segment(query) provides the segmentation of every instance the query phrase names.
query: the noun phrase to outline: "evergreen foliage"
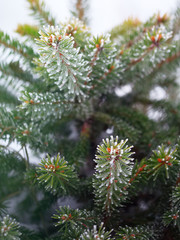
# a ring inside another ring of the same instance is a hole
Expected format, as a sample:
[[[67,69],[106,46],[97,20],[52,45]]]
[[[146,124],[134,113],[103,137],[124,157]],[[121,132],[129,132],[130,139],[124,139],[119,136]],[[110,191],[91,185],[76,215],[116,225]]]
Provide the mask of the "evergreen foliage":
[[[94,36],[87,26],[88,20],[87,11],[91,1],[84,0],[73,0],[72,19],[59,23],[47,9],[44,2],[40,0],[27,0],[32,14],[37,21],[37,25],[20,24],[15,31],[23,36],[23,40],[13,38],[0,30],[0,102],[0,239],[7,240],[31,239],[62,240],[116,239],[121,240],[176,240],[180,239],[180,113],[178,71],[180,60],[180,7],[172,16],[155,14],[144,23],[135,18],[130,18],[112,29],[110,33]],[[165,94],[164,99],[159,96],[160,90]],[[30,153],[36,154],[36,163],[33,158]]]

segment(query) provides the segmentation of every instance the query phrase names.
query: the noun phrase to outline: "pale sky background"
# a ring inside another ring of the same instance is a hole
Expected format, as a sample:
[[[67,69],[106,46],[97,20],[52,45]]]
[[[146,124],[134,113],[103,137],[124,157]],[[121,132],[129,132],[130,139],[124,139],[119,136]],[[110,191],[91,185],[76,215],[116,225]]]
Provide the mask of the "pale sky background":
[[[170,13],[176,8],[178,0],[90,0],[90,9],[89,14],[91,19],[90,26],[94,34],[99,34],[110,30],[113,26],[117,25],[130,16],[137,17],[142,21],[144,21],[154,14],[160,11],[161,14]],[[33,23],[33,18],[29,15],[28,4],[26,0],[0,0],[0,29],[5,31],[9,33],[16,29],[17,23]],[[63,21],[70,17],[70,12],[71,4],[73,0],[45,0],[46,4],[54,15],[57,16],[57,19]]]

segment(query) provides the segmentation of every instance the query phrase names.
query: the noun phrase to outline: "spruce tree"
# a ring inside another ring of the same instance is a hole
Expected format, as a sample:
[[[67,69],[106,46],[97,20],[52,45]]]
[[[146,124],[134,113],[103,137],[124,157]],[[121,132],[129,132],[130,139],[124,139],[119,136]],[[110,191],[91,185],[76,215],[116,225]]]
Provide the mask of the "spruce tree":
[[[7,240],[41,240],[74,240],[116,239],[121,240],[180,240],[180,115],[178,69],[180,62],[180,7],[171,16],[155,14],[145,22],[130,18],[106,34],[93,36],[88,26],[88,0],[73,0],[72,18],[68,21],[59,23],[48,10],[44,2],[40,0],[28,0],[31,13],[37,21],[37,26],[25,24],[19,25],[16,31],[20,36],[13,38],[0,30],[0,136],[1,140],[0,151],[0,239]],[[35,164],[29,155],[30,151],[37,154],[39,160]],[[160,92],[153,96],[157,89],[166,94],[164,99],[159,97]],[[12,143],[17,143],[17,149],[12,148]]]

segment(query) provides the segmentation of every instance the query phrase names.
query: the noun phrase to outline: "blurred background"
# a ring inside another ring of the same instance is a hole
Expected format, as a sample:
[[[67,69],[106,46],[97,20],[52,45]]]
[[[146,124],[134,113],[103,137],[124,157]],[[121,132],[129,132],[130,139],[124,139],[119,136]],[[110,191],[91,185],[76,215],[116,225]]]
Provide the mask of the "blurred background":
[[[174,10],[177,5],[178,0],[152,0],[148,1],[142,0],[90,0],[90,6],[89,10],[90,24],[91,29],[94,34],[98,34],[106,32],[112,28],[113,26],[117,25],[129,17],[138,17],[140,21],[144,21],[154,14],[159,12],[162,14],[166,13],[170,13]],[[29,24],[34,23],[33,18],[29,15],[28,4],[26,0],[0,0],[0,29],[5,31],[11,33],[15,30],[18,24],[29,23]],[[56,16],[58,20],[63,21],[70,16],[70,11],[73,0],[44,0],[46,4],[51,10],[52,13]]]

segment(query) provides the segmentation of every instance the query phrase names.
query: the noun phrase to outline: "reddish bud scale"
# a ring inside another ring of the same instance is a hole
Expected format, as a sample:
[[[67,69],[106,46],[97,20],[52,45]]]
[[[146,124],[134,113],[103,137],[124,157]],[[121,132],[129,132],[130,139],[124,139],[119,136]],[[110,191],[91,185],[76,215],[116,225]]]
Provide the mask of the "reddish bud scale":
[[[130,184],[133,180],[134,182],[134,178],[131,178],[129,181]]]
[[[167,21],[168,19],[167,14],[164,14],[162,17],[158,15],[157,20],[158,23],[163,23]]]
[[[62,216],[61,218],[62,220],[66,220],[66,216]]]
[[[111,148],[107,148],[106,150],[110,153],[111,152]]]
[[[162,165],[166,164],[170,166],[172,166],[172,163],[169,162],[168,164],[167,162],[172,159],[171,158],[170,156],[165,156],[165,160],[163,160],[160,158],[159,158],[156,160],[160,163],[162,163]]]
[[[118,149],[114,149],[116,154],[119,154],[119,150]],[[110,153],[111,152],[111,148],[106,148],[106,150]]]
[[[115,67],[113,65],[108,69],[109,73],[112,72],[112,71]]]
[[[119,182],[117,181],[119,180],[114,180],[115,183]]]
[[[23,132],[22,130],[22,134],[27,134],[27,136],[30,132],[28,130],[24,130]]]
[[[172,158],[169,156],[165,156],[165,160],[168,161]]]
[[[60,168],[60,166],[58,165],[56,166],[52,164],[47,165],[46,163],[44,166],[46,169],[51,169],[56,170]],[[61,172],[62,172],[62,171],[61,170]],[[64,172],[64,171],[63,170],[63,172]]]
[[[109,179],[111,177],[111,173],[110,172],[109,176],[106,177],[106,179]]]
[[[52,36],[49,37],[49,42],[52,43]]]
[[[158,43],[162,38],[162,34],[159,34],[158,39]]]
[[[55,167],[55,166],[51,164],[50,163],[49,168],[54,169]]]
[[[98,44],[96,44],[96,48],[99,48],[101,46]]]
[[[131,237],[135,237],[135,234],[131,234]]]
[[[162,19],[159,15],[157,20],[159,24],[160,23],[162,22]]]
[[[34,102],[31,98],[30,103],[30,104],[34,104]]]
[[[151,41],[154,42],[155,42],[155,37],[153,36],[151,36]]]
[[[178,215],[175,215],[171,217],[174,219],[175,221],[178,217]]]
[[[15,116],[15,117],[13,118],[17,120],[21,118],[17,116]]]
[[[58,38],[58,40],[59,42],[62,38],[61,34]]]
[[[119,150],[116,150],[116,154],[119,154]]]
[[[124,51],[122,49],[120,52],[120,55],[123,55]]]
[[[63,171],[59,171],[62,173],[64,173],[64,170],[61,170]]]
[[[81,134],[83,134],[85,136],[89,136],[90,132],[90,124],[89,124],[86,122],[84,122],[84,123],[81,130]]]

